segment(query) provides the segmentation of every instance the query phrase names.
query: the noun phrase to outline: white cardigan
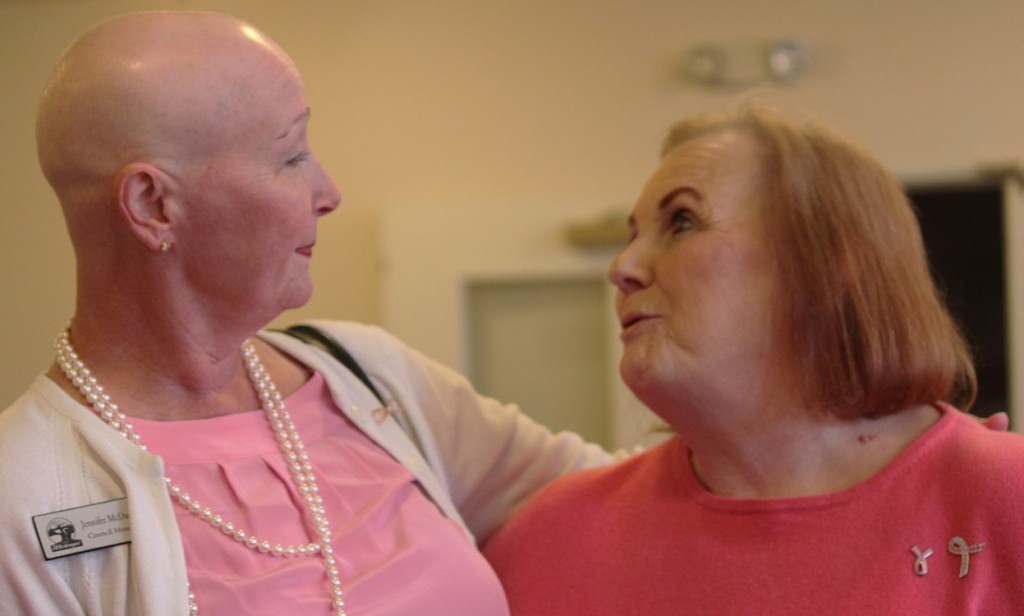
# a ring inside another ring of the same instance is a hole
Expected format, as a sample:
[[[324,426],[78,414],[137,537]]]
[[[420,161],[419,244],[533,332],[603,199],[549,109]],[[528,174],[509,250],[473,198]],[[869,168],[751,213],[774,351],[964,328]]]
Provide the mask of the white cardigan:
[[[187,613],[186,564],[171,502],[164,485],[162,460],[128,442],[44,375],[40,375],[22,397],[0,415],[0,609],[4,614],[163,615],[180,616]],[[611,455],[569,433],[554,435],[512,407],[477,394],[462,376],[412,350],[379,328],[345,322],[317,321],[312,323],[337,339],[354,356],[385,396],[394,398],[402,412],[379,423],[371,413],[381,405],[356,377],[327,354],[281,333],[260,332],[262,338],[324,376],[337,405],[366,434],[410,470],[442,512],[465,528],[469,539],[487,539],[525,499],[554,478],[569,471],[610,462]],[[32,524],[31,516],[127,497],[131,523],[131,543],[46,561]]]

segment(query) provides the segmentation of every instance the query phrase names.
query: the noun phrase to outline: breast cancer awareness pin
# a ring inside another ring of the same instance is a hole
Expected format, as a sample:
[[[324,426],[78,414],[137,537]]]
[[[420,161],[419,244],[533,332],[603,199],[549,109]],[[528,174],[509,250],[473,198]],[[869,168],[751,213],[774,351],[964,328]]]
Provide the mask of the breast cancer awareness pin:
[[[950,539],[948,546],[948,551],[952,554],[961,556],[961,564],[959,574],[959,578],[963,578],[968,575],[970,559],[970,555],[981,552],[985,546],[985,542],[970,546],[961,536],[956,536]]]
[[[933,550],[929,548],[925,549],[923,552],[915,545],[910,548],[916,558],[914,565],[914,571],[919,576],[925,576],[928,572],[927,558],[933,555]]]
[[[391,415],[401,413],[401,409],[393,399],[388,399],[386,407],[377,407],[370,413],[376,423],[381,424],[385,422],[390,414]]]

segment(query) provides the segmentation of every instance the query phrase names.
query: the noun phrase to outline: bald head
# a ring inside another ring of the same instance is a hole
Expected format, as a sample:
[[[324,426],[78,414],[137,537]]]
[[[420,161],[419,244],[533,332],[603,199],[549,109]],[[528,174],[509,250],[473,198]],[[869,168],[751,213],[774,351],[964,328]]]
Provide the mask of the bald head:
[[[200,12],[146,12],[120,16],[93,27],[73,43],[64,54],[40,101],[36,126],[38,154],[43,171],[66,210],[90,201],[103,200],[118,170],[132,161],[148,161],[170,170],[209,155],[238,132],[247,131],[261,100],[261,93],[291,86],[299,80],[291,60],[279,47],[247,23],[225,15]]]

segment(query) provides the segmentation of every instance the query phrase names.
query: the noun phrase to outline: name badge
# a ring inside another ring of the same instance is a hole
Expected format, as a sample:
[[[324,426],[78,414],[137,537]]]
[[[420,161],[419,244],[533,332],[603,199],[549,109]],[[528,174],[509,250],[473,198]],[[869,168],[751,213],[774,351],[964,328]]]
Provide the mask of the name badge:
[[[130,543],[130,522],[126,497],[113,500],[35,516],[32,519],[45,560],[50,560],[89,551]]]

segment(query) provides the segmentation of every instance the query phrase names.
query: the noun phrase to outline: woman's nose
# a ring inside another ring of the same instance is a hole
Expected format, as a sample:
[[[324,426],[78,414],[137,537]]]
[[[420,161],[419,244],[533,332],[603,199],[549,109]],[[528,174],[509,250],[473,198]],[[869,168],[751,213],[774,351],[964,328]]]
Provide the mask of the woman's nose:
[[[621,293],[628,293],[649,285],[649,274],[643,264],[641,257],[641,249],[634,241],[627,245],[613,260],[609,267],[608,277]]]
[[[315,193],[314,202],[315,209],[318,216],[323,216],[333,211],[340,205],[341,199],[341,195],[339,190],[331,177],[317,160],[318,174],[318,189]]]

